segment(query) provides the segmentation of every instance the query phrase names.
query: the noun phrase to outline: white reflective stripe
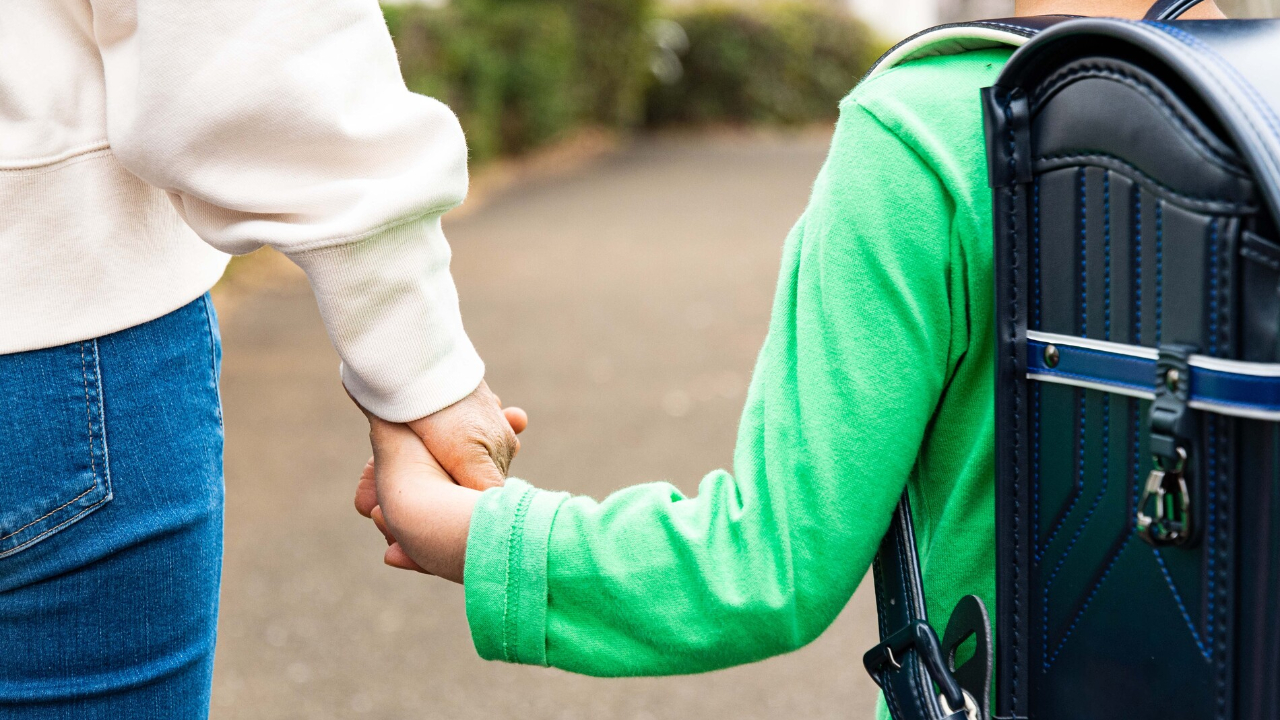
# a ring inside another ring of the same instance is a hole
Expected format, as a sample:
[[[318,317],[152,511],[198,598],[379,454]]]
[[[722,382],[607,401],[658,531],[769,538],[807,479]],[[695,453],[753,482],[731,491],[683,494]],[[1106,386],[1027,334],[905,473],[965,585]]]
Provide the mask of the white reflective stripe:
[[[1227,416],[1268,421],[1280,421],[1280,410],[1266,410],[1258,408],[1216,403],[1209,401],[1192,400],[1187,403],[1190,408]]]
[[[1259,377],[1280,377],[1280,364],[1246,362],[1242,361],[1217,358],[1200,355],[1191,355],[1188,363],[1193,367],[1231,374]]]
[[[869,79],[905,62],[928,56],[957,54],[964,51],[1003,46],[1019,47],[1027,42],[1029,38],[1013,32],[991,28],[967,26],[927,31],[902,43],[880,59],[865,79]]]
[[[1026,332],[1028,340],[1033,340],[1058,346],[1077,347],[1102,352],[1151,360],[1158,360],[1158,350],[1141,346],[1125,344],[1086,338],[1030,330]]]
[[[1142,390],[1127,385],[1111,384],[1081,379],[1080,378],[1046,373],[1038,373],[1028,372],[1026,378],[1039,381],[1101,391],[1109,393],[1149,400],[1154,400],[1154,391]]]
[[[1158,349],[1038,331],[1028,330],[1027,339],[1065,347],[1076,347],[1113,354],[1153,360],[1158,360]],[[1188,361],[1190,366],[1223,373],[1256,377],[1280,377],[1280,364],[1251,362],[1218,358],[1196,354],[1189,356]]]

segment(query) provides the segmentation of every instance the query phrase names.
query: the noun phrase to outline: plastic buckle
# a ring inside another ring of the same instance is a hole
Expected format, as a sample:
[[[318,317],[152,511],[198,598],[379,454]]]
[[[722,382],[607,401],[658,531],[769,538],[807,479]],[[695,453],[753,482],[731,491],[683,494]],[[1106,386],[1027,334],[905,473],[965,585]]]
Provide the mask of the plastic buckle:
[[[920,659],[929,677],[941,692],[945,707],[959,708],[967,705],[965,692],[950,671],[939,640],[934,630],[924,620],[915,620],[868,651],[863,658],[865,669],[881,685],[881,674],[888,668],[895,670],[901,669],[907,652],[914,651]]]

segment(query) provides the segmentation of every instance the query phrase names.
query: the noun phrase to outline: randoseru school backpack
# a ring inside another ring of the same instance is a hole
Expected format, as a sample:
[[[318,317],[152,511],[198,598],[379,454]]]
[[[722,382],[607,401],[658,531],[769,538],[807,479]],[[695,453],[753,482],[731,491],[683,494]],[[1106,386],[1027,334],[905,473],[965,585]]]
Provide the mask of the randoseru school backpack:
[[[913,58],[1002,45],[1019,45],[995,84],[982,93],[995,228],[997,349],[996,446],[997,603],[993,627],[980,600],[970,595],[954,609],[940,641],[926,614],[906,492],[874,564],[881,642],[863,658],[896,720],[1214,720],[1280,719],[1280,230],[1280,20],[1171,21],[1197,1],[1164,1],[1142,21],[1047,17],[942,26],[904,41],[871,69],[873,74]],[[974,637],[972,657],[956,668],[956,648]]]

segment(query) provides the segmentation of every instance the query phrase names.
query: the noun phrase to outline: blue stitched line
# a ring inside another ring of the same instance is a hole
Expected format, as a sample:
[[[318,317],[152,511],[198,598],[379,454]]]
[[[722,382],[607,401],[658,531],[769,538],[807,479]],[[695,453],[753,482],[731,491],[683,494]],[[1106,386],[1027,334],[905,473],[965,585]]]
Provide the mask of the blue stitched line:
[[[1031,480],[1032,500],[1031,537],[1033,541],[1039,537],[1040,493],[1040,386],[1037,382],[1032,389],[1032,447]],[[1033,308],[1035,327],[1039,330],[1041,323],[1040,235],[1040,177],[1033,181],[1033,266]],[[1039,564],[1039,552],[1032,557],[1035,564]]]
[[[1076,439],[1076,482],[1073,491],[1073,495],[1066,508],[1058,517],[1049,535],[1037,553],[1036,558],[1037,563],[1042,562],[1049,546],[1053,541],[1078,503],[1083,491],[1085,474],[1086,403],[1086,391],[1082,389],[1077,389],[1078,399],[1078,433]]]
[[[1032,512],[1032,538],[1038,537],[1039,527],[1040,473],[1040,422],[1041,388],[1039,383],[1035,383],[1032,388],[1032,447],[1031,484],[1033,497]],[[1039,564],[1039,554],[1034,559],[1035,564]]]
[[[1042,594],[1042,648],[1048,648],[1049,644],[1049,631],[1048,627],[1049,607],[1049,590],[1052,579],[1045,585]],[[1051,665],[1054,658],[1047,655],[1042,658],[1042,673],[1047,673]],[[1055,574],[1062,564],[1061,559],[1054,570]]]
[[[1225,662],[1218,664],[1218,689],[1217,704],[1219,708],[1219,717],[1224,717],[1226,694]],[[1228,554],[1223,556],[1223,566],[1220,576],[1218,592],[1222,595],[1222,600],[1226,600],[1226,580],[1229,576],[1231,558]],[[1220,621],[1223,637],[1215,644],[1211,646],[1211,650],[1215,650],[1221,655],[1225,655],[1226,613]],[[1228,503],[1229,499],[1225,483],[1219,483],[1221,495],[1221,511],[1223,515],[1224,522],[1229,513]],[[1222,444],[1222,452],[1224,456],[1221,466],[1229,466],[1229,461],[1226,457],[1230,450],[1225,433],[1219,439]],[[1214,628],[1215,634],[1219,626],[1215,625]]]
[[[1111,215],[1110,198],[1110,171],[1106,170],[1104,174],[1104,180],[1103,184],[1104,190],[1104,340],[1110,340],[1111,320]]]
[[[1215,612],[1215,597],[1213,587],[1216,569],[1216,555],[1214,547],[1216,519],[1216,489],[1218,468],[1216,439],[1217,433],[1217,419],[1211,416],[1207,420],[1209,438],[1208,447],[1208,494],[1209,498],[1208,519],[1206,544],[1207,564],[1207,609],[1205,623],[1205,628],[1209,646],[1212,647]]]
[[[1079,621],[1082,617],[1128,544],[1133,536],[1129,536],[1121,544],[1109,561],[1104,571],[1088,595],[1065,632],[1061,640],[1048,660],[1049,665],[1055,661],[1064,647],[1067,641],[1078,625]]]
[[[1132,412],[1131,422],[1132,428],[1132,473],[1131,506],[1129,515],[1131,530],[1136,530],[1136,511],[1139,500],[1139,491],[1142,481],[1141,431],[1141,417],[1139,401],[1135,399],[1130,400]]]
[[[1141,187],[1134,182],[1132,191],[1133,199],[1133,208],[1135,220],[1133,229],[1135,290],[1134,295],[1134,330],[1132,335],[1134,344],[1141,344],[1142,296],[1142,272],[1141,268],[1142,252],[1142,218]]]
[[[1036,553],[1036,563],[1042,562],[1045,553],[1059,532],[1076,505],[1083,491],[1084,479],[1084,442],[1086,427],[1085,391],[1078,390],[1079,401],[1078,434],[1076,439],[1077,461],[1076,483],[1073,495],[1066,508],[1058,517],[1049,535]],[[1078,219],[1080,224],[1079,236],[1080,244],[1079,276],[1080,280],[1079,298],[1080,302],[1080,337],[1087,337],[1087,187],[1085,170],[1082,168],[1077,171],[1079,193],[1078,197],[1079,207]]]
[[[1169,585],[1169,592],[1174,593],[1174,602],[1178,603],[1178,609],[1183,615],[1183,620],[1187,621],[1187,629],[1192,632],[1192,636],[1205,660],[1210,659],[1210,651],[1204,644],[1196,631],[1196,623],[1192,622],[1192,617],[1183,602],[1183,597],[1178,592],[1178,585],[1174,585],[1174,580],[1165,565],[1165,557],[1160,554],[1160,548],[1154,547],[1150,551],[1156,554],[1156,561],[1160,566],[1160,573],[1165,576],[1165,584]]]
[[[1218,322],[1218,274],[1219,270],[1218,243],[1219,236],[1218,227],[1218,219],[1215,217],[1210,224],[1209,252],[1210,256],[1209,291],[1209,354],[1217,356]]]
[[[1048,658],[1045,664],[1050,665],[1055,661],[1098,591],[1118,559],[1134,536],[1133,531],[1136,525],[1135,513],[1130,512],[1130,532],[1115,550],[1113,555],[1108,559],[1105,569],[1089,592],[1084,603],[1077,612],[1054,652]],[[1132,416],[1131,423],[1133,459],[1132,492],[1133,503],[1136,508],[1141,480],[1141,419],[1139,401],[1131,398]]]
[[[1202,655],[1206,660],[1210,659],[1211,655],[1196,628],[1174,583],[1159,549],[1153,547],[1152,551],[1169,588],[1194,640]]]
[[[1134,223],[1133,227],[1135,296],[1133,331],[1132,336],[1136,344],[1141,344],[1142,314],[1142,214],[1141,187],[1135,183],[1132,187]],[[1132,529],[1136,530],[1136,510],[1138,505],[1142,463],[1141,450],[1141,420],[1140,405],[1138,399],[1130,399],[1131,411],[1132,459],[1133,466],[1132,473],[1131,503],[1129,514],[1129,522]]]
[[[1077,171],[1079,182],[1079,223],[1080,255],[1079,266],[1080,288],[1079,292],[1080,304],[1080,327],[1079,332],[1081,337],[1087,337],[1087,321],[1087,196],[1086,171],[1082,168]]]
[[[1033,325],[1036,330],[1041,329],[1041,313],[1040,244],[1040,178],[1036,177],[1033,183],[1033,256],[1032,260],[1033,266]]]
[[[1156,234],[1156,286],[1155,329],[1155,342],[1158,346],[1162,340],[1162,312],[1163,290],[1163,249],[1162,245],[1163,239],[1163,203],[1157,199],[1155,206]]]
[[[1016,338],[1018,313],[1017,278],[1018,257],[1017,252],[1017,219],[1016,214],[1017,184],[1010,187],[1009,221],[1011,275],[1015,279],[1010,288],[1010,335]],[[1019,635],[1020,601],[1019,595],[1020,575],[1016,560],[1012,566],[1013,584],[1013,641],[1011,671],[1011,709],[1016,716],[1018,705],[1018,671],[1020,660],[1019,653],[1020,639]],[[1019,553],[1019,518],[1020,514],[1019,491],[1019,459],[1018,432],[1013,432],[1013,480],[1012,485],[1014,509],[1012,532],[1015,559]],[[1016,145],[1013,127],[1011,103],[1005,103],[1004,111],[1008,131],[1009,169],[1012,177],[1016,177]],[[1013,396],[1013,418],[1015,429],[1020,425],[1019,395],[1016,391]],[[1016,343],[1010,343],[1010,357],[1013,367],[1017,367]]]
[[[1208,458],[1209,501],[1207,551],[1207,583],[1209,587],[1207,594],[1207,611],[1205,621],[1205,632],[1208,646],[1212,648],[1213,643],[1215,612],[1215,595],[1213,588],[1216,575],[1216,560],[1214,548],[1214,530],[1216,523],[1216,488],[1218,471],[1216,438],[1217,434],[1217,418],[1210,418],[1208,425],[1209,429]],[[1214,217],[1209,226],[1209,246],[1208,250],[1210,258],[1209,281],[1209,354],[1215,357],[1218,353],[1218,276],[1219,268],[1218,243],[1218,220]]]
[[[1107,491],[1109,483],[1110,421],[1110,396],[1103,396],[1102,453],[1102,474],[1098,491],[1090,507],[1081,523],[1076,529],[1044,586],[1043,599],[1043,645],[1048,648],[1048,617],[1049,591],[1076,544],[1094,515]],[[1052,658],[1046,658],[1043,663],[1043,671],[1047,673],[1052,662]]]
[[[1142,315],[1142,191],[1140,185],[1134,183],[1132,187],[1133,217],[1133,232],[1134,294],[1135,302],[1134,307],[1132,339],[1137,344],[1141,345]],[[1136,529],[1136,511],[1139,500],[1142,462],[1140,443],[1141,439],[1141,417],[1139,401],[1131,398],[1130,402],[1131,410],[1132,460],[1133,464],[1132,475],[1131,502],[1128,514],[1131,531]]]

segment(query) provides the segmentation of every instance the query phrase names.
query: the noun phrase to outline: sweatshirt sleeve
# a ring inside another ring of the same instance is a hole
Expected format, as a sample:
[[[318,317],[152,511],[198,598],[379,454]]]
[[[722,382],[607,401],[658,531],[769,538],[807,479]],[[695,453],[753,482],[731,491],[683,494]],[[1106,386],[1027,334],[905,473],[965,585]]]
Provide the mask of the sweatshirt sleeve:
[[[93,32],[101,51],[106,79],[108,140],[120,163],[144,181],[167,191],[181,216],[207,243],[222,251],[241,255],[268,244],[288,256],[307,273],[331,338],[342,359],[345,386],[367,409],[392,422],[423,417],[468,395],[482,379],[484,367],[463,329],[439,216],[462,201],[467,185],[465,138],[453,113],[444,104],[406,90],[386,24],[376,0],[93,0]]]
[[[909,476],[950,368],[949,348],[954,324],[948,290],[952,204],[935,174],[914,153],[856,102],[845,101],[830,152],[805,213],[787,240],[771,323],[748,393],[734,457],[735,474],[717,470],[701,480],[696,497],[686,497],[670,484],[654,483],[625,488],[602,501],[541,492],[521,482],[485,492],[473,515],[466,565],[467,612],[477,650],[484,658],[547,665],[592,675],[617,676],[693,673],[746,663],[799,648],[819,635],[836,618],[865,574]]]

